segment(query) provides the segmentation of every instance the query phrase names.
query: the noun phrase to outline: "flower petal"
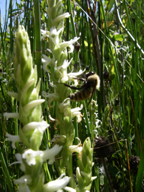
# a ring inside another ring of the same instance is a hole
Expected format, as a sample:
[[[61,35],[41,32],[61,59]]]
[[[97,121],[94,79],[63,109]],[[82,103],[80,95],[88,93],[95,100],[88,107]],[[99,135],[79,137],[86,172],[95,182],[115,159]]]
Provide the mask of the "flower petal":
[[[14,181],[15,184],[20,184],[25,183],[26,184],[30,184],[32,180],[30,176],[29,175],[25,175]]]
[[[64,189],[68,192],[76,192],[76,190],[70,187],[64,187]]]
[[[55,161],[55,157],[61,150],[62,148],[63,147],[56,144],[55,146],[50,149],[48,149],[43,152],[43,157],[42,155],[43,161],[44,161],[48,159],[49,159],[49,164],[51,164]]]
[[[44,185],[44,192],[51,192],[56,191],[65,187],[69,182],[71,178],[66,176],[61,179],[57,179],[53,181],[51,181],[48,183]]]
[[[46,121],[41,121],[43,122],[33,122],[26,124],[23,128],[23,132],[24,130],[26,134],[28,131],[28,135],[30,130],[31,131],[33,129],[39,129],[39,131],[43,133],[46,129],[48,126],[49,128],[49,123],[48,125]]]
[[[26,159],[26,161],[29,166],[37,164],[36,163],[35,157],[38,156],[42,156],[43,152],[44,151],[33,151],[32,149],[28,149],[27,151],[26,149],[22,155],[22,158],[25,159]]]
[[[4,113],[4,117],[8,118],[6,119],[10,118],[14,118],[19,119],[19,113]]]
[[[6,136],[7,138],[6,139],[7,141],[11,141],[12,143],[12,148],[16,149],[14,148],[16,148],[15,144],[16,142],[20,142],[20,139],[18,135],[11,135],[7,133]]]

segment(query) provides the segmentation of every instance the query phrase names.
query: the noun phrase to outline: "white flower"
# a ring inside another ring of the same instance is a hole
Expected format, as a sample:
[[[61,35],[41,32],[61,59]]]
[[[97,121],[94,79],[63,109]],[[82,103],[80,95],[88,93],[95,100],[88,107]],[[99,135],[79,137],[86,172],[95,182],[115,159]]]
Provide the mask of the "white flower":
[[[78,107],[71,109],[71,111],[68,110],[70,106],[70,99],[68,98],[66,98],[63,102],[59,104],[59,108],[61,112],[63,112],[65,117],[68,116],[72,115],[71,116],[73,119],[76,115],[77,119],[78,124],[82,119],[83,116],[80,111],[83,107],[83,105],[82,105],[79,107]]]
[[[85,71],[86,70],[81,70],[80,68],[79,72],[76,72],[72,73],[74,72],[68,73],[69,80],[70,79],[78,78],[76,77],[82,75]]]
[[[19,184],[19,187],[18,192],[30,192],[30,190],[28,186],[26,185],[28,184],[32,183],[30,182],[32,181],[30,176],[29,175],[25,175],[20,178],[14,181],[15,184]]]
[[[73,52],[73,45],[71,44],[73,44],[80,38],[78,37],[74,37],[76,38],[69,40],[71,41],[65,41],[61,43],[60,44],[61,50],[63,50],[68,47],[70,48],[70,51],[68,52]]]
[[[63,70],[61,81],[64,82],[68,81],[67,70]]]
[[[53,107],[50,105],[52,101],[57,101],[59,99],[59,95],[56,93],[49,94],[44,91],[42,93],[43,97],[49,98],[48,99],[48,106]]]
[[[49,72],[49,69],[48,71],[47,66],[53,66],[55,63],[55,61],[53,57],[52,59],[48,57],[45,55],[43,55],[42,61],[43,65],[43,69],[47,72]]]
[[[23,110],[26,112],[30,110],[38,105],[43,104],[41,103],[45,102],[45,99],[36,99],[38,100],[34,100],[30,102],[23,107]]]
[[[58,16],[54,19],[53,20],[53,25],[57,25],[55,24],[62,20],[69,17],[70,15],[68,12],[63,14],[62,14]]]
[[[72,58],[68,63],[68,60],[64,60],[63,64],[61,66],[57,67],[55,65],[55,71],[60,71],[58,72],[62,71],[61,74],[61,81],[63,82],[68,81],[68,77],[69,79],[67,72],[67,68],[70,64],[72,60]],[[62,69],[62,70],[61,71],[61,69]]]
[[[92,178],[91,176],[91,181],[95,180],[97,177],[98,176],[93,176]]]
[[[42,155],[43,161],[44,161],[48,159],[49,159],[49,160],[48,164],[52,164],[55,160],[55,156],[61,151],[62,148],[63,147],[56,144],[55,146],[50,149],[48,149],[43,152],[43,157]]]
[[[32,180],[30,176],[29,175],[25,175],[14,181],[15,184],[20,184],[25,183],[26,184],[30,184]]]
[[[44,161],[49,159],[49,162],[47,163],[52,164],[55,160],[55,156],[61,151],[62,147],[63,146],[56,145],[50,149],[48,149],[44,151],[34,151],[31,149],[24,150],[26,151],[22,154],[22,158],[25,159],[26,159],[26,161],[29,166],[37,164],[36,163],[36,159],[35,159],[38,155],[41,159],[41,162],[45,162]]]
[[[16,149],[14,148],[16,148],[15,144],[16,142],[20,142],[20,139],[18,135],[11,135],[7,133],[6,134],[7,139],[6,137],[7,142],[8,141],[11,141],[12,143],[12,148]]]
[[[50,33],[49,31],[43,30],[41,29],[42,40],[43,39],[46,37],[49,37]]]
[[[41,121],[43,122],[32,122],[27,124],[23,127],[23,131],[25,134],[25,136],[30,134],[29,133],[29,132],[34,129],[37,129],[38,130],[43,134],[47,127],[49,127],[49,123],[48,125],[46,121]]]
[[[60,66],[61,68],[66,69],[70,64],[73,58],[71,58],[71,59],[68,63],[68,60],[64,60],[63,64]]]
[[[16,99],[17,101],[18,99],[18,93],[14,92],[7,92],[8,95]]]
[[[50,31],[50,36],[49,37],[53,42],[56,47],[59,47],[59,39],[60,41],[59,36],[59,35],[61,32],[62,30],[63,32],[63,28],[60,28],[57,32],[57,29],[55,28],[51,28]]]
[[[38,156],[42,156],[43,152],[44,151],[34,151],[31,149],[27,149],[27,151],[26,149],[22,155],[22,158],[25,159],[26,159],[26,161],[29,166],[34,165],[36,164],[36,160],[35,157]]]
[[[68,192],[76,192],[76,190],[70,187],[64,187],[64,189]]]
[[[19,119],[19,113],[4,113],[4,115],[2,115],[8,119],[9,118],[14,118]]]
[[[15,164],[20,164],[20,168],[24,173],[25,169],[25,166],[22,161],[22,155],[18,153],[16,154],[15,155],[15,156],[18,161],[14,162],[8,166],[11,166]]]
[[[63,188],[69,183],[70,179],[70,177],[65,176],[64,178],[62,174],[59,178],[53,181],[51,181],[48,183],[44,185],[44,192],[51,192],[59,190]]]
[[[73,119],[76,115],[77,119],[78,124],[80,121],[81,121],[83,116],[80,111],[83,107],[83,105],[80,106],[82,107],[78,107],[71,109],[71,114]]]
[[[24,183],[20,184],[19,185],[18,192],[30,192],[30,190],[28,186]]]
[[[67,98],[66,99],[65,98],[63,102],[59,104],[59,107],[60,111],[64,113],[64,116],[70,115],[68,114],[68,110],[67,110],[70,106],[70,100],[71,99]]]
[[[81,144],[77,144],[79,145],[73,145],[69,146],[69,151],[70,149],[71,153],[76,152],[80,154],[81,154],[83,147],[82,148]]]

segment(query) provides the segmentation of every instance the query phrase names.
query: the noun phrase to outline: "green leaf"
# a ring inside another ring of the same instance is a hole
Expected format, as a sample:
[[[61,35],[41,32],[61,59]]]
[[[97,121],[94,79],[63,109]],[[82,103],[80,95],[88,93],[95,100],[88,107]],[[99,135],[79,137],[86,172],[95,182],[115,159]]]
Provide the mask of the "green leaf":
[[[119,34],[114,34],[113,36],[115,40],[119,41],[123,41],[123,35]]]

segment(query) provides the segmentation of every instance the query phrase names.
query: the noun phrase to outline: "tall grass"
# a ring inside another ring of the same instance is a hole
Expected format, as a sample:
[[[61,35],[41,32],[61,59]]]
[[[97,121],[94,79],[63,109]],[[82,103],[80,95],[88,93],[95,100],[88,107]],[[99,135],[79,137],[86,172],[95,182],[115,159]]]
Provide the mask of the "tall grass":
[[[72,102],[72,107],[79,106],[83,102],[83,120],[78,124],[74,118],[75,133],[77,138],[78,136],[83,144],[85,138],[90,137],[94,148],[94,159],[93,176],[96,174],[97,178],[93,183],[91,190],[92,192],[107,191],[134,191],[138,192],[142,191],[143,185],[143,172],[144,144],[143,140],[144,134],[144,120],[143,116],[144,108],[144,39],[144,13],[142,0],[136,1],[116,1],[118,0],[92,2],[92,1],[69,1],[63,1],[63,12],[71,12],[71,17],[65,20],[65,27],[63,35],[63,40],[70,40],[76,36],[80,37],[79,41],[80,45],[80,51],[75,50],[73,63],[68,70],[77,72],[80,69],[84,69],[89,66],[89,71],[94,71],[100,76],[101,82],[100,91],[96,91],[93,99],[96,101],[97,105],[93,102],[87,107],[88,100],[76,103]],[[46,1],[29,1],[13,2],[10,0],[9,4],[8,15],[4,15],[6,19],[4,24],[0,23],[0,123],[1,127],[0,132],[0,191],[16,191],[17,187],[13,183],[14,179],[22,175],[17,164],[9,167],[10,163],[15,162],[15,153],[20,152],[20,143],[16,150],[12,150],[11,143],[5,140],[5,133],[18,134],[18,129],[19,121],[11,119],[7,120],[2,116],[5,111],[16,112],[18,103],[7,95],[8,90],[16,90],[15,84],[12,78],[13,68],[13,52],[14,34],[17,29],[19,24],[24,25],[29,35],[34,62],[38,65],[38,74],[42,79],[41,91],[46,91],[51,92],[53,89],[50,84],[52,74],[44,72],[41,68],[41,58],[42,54],[47,54],[46,50],[49,45],[49,40],[44,41],[40,41],[40,29],[44,29],[49,28],[48,24],[47,5]],[[45,120],[49,121],[51,129],[45,132],[41,148],[46,149],[49,144],[49,142],[58,131],[54,129],[54,123],[49,120],[49,113],[52,117],[56,116],[55,108],[49,108],[46,101],[42,107]],[[95,137],[105,137],[108,141],[112,149],[107,157],[98,157]],[[54,165],[48,165],[45,162],[44,166],[45,176],[45,180],[54,179],[58,176],[58,172]],[[141,157],[139,166],[135,164],[135,171],[132,165],[130,159],[132,155]],[[78,157],[77,155],[73,155],[73,171],[74,177]],[[106,117],[105,108],[109,104],[109,111]],[[105,118],[107,123],[103,127],[98,121],[104,122]],[[75,144],[79,143],[76,138]]]

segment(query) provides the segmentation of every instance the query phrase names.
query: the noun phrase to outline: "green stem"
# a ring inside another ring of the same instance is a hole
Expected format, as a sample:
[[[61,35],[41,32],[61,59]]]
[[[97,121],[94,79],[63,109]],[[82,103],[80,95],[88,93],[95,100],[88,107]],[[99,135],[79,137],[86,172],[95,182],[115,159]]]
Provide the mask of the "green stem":
[[[69,12],[71,16],[70,15],[72,27],[74,36],[77,36],[76,33],[74,22],[74,19],[72,18],[74,18],[72,13],[71,2],[72,1],[68,0]]]
[[[10,192],[14,192],[13,187],[11,180],[11,178],[9,174],[9,171],[8,171],[6,163],[2,152],[1,153],[1,148],[0,151],[0,158],[2,165],[3,174],[5,175],[7,182],[8,187]]]
[[[71,187],[75,189],[76,187],[75,181],[73,175],[72,161],[72,155],[71,153],[68,157],[69,161],[69,166],[67,166],[67,168],[68,176],[71,177],[70,182],[71,183],[69,183]]]
[[[135,44],[138,49],[140,50],[143,55],[144,53],[144,51],[141,47],[136,41],[136,40],[125,26],[124,26],[119,13],[117,2],[117,0],[115,0],[116,9],[117,13],[118,19],[122,27],[126,32],[131,39]]]
[[[41,65],[41,54],[42,56],[41,49],[41,39],[40,41],[41,36],[39,35],[41,35],[40,31],[41,27],[41,22],[40,18],[41,20],[40,11],[40,4],[39,0],[34,0],[34,12],[35,20],[34,24],[35,34],[34,40],[35,38],[35,50],[36,60],[38,75],[38,79],[41,78],[42,74]]]

